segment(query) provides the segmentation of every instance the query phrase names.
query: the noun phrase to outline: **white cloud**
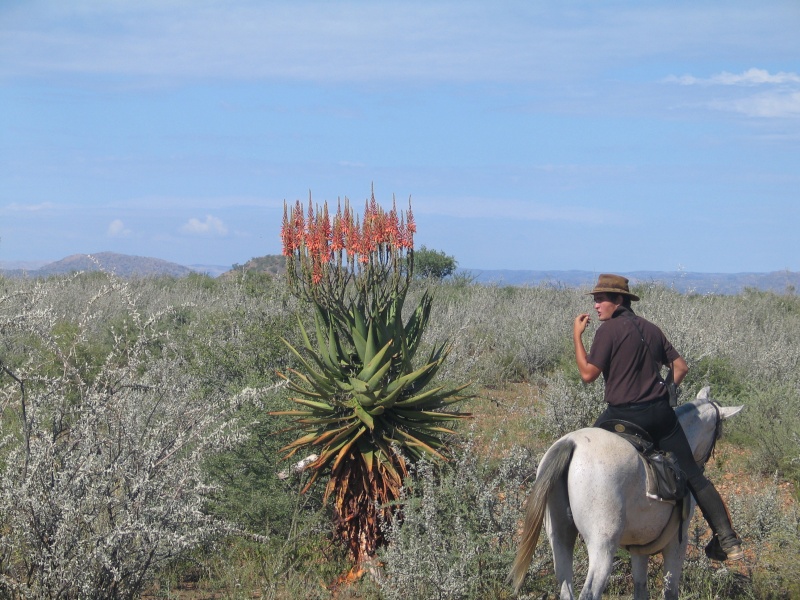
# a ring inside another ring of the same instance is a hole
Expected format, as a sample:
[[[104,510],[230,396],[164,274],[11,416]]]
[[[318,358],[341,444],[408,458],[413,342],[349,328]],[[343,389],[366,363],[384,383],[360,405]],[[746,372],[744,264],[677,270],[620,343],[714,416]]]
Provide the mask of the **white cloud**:
[[[800,92],[787,93],[764,94],[733,100],[720,100],[709,103],[710,107],[716,109],[737,112],[751,117],[776,118],[800,117]]]
[[[800,116],[800,75],[794,72],[781,72],[771,73],[764,69],[752,68],[737,74],[724,71],[706,78],[698,78],[691,75],[671,76],[662,81],[685,86],[698,86],[714,90],[713,94],[724,94],[723,96],[699,102],[695,104],[714,110],[738,113],[749,117],[772,118],[795,118]],[[763,91],[757,93],[739,91],[743,88],[750,90],[756,87]]]
[[[39,212],[51,209],[56,206],[50,202],[44,202],[37,204],[26,204],[12,203],[7,205],[3,208],[3,212]]]
[[[122,220],[120,219],[114,219],[109,225],[107,231],[107,235],[110,237],[127,237],[131,234],[131,230],[126,228]]]
[[[207,215],[204,221],[198,219],[193,217],[185,224],[180,228],[181,232],[192,235],[209,236],[224,236],[228,234],[228,229],[224,224],[222,220],[211,215]]]
[[[779,72],[772,74],[763,69],[752,68],[739,74],[730,73],[726,71],[713,75],[708,78],[699,78],[691,75],[673,76],[667,77],[663,82],[670,83],[676,83],[680,85],[727,85],[752,86],[769,84],[773,85],[790,84],[800,84],[800,75],[792,72]]]

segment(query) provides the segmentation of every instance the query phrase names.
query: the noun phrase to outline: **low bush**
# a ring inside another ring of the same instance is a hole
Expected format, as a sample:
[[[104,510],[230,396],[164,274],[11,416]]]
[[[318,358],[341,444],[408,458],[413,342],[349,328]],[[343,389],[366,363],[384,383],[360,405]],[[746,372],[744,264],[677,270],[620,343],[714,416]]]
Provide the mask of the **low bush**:
[[[512,533],[517,529],[520,510],[537,465],[529,452],[519,448],[511,448],[490,468],[476,451],[474,440],[467,440],[451,463],[438,473],[426,465],[420,465],[402,499],[402,525],[397,520],[388,527],[389,546],[379,555],[384,565],[380,580],[382,598],[387,600],[413,598],[511,598],[511,591],[506,581],[516,548],[516,541]],[[543,555],[539,555],[537,564],[548,561]]]

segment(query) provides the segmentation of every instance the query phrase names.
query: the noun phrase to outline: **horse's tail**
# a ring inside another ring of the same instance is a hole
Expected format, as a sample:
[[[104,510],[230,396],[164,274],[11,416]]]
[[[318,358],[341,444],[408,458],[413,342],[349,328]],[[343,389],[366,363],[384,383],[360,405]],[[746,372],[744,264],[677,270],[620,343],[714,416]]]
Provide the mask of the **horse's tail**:
[[[522,585],[530,565],[535,548],[539,538],[545,515],[547,499],[555,484],[564,477],[569,466],[575,447],[575,442],[569,438],[563,438],[558,441],[548,450],[539,466],[535,483],[527,501],[525,518],[522,537],[517,554],[508,578],[517,593]]]

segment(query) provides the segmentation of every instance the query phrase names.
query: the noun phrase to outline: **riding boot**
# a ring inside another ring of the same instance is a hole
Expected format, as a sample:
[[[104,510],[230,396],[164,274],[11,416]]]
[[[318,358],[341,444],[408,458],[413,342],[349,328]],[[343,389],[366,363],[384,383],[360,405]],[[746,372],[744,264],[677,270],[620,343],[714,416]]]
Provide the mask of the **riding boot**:
[[[713,484],[709,484],[698,491],[692,490],[695,498],[706,520],[710,526],[714,535],[705,549],[706,555],[713,560],[719,561],[732,560],[741,560],[744,555],[741,540],[733,529],[730,517],[724,502]]]

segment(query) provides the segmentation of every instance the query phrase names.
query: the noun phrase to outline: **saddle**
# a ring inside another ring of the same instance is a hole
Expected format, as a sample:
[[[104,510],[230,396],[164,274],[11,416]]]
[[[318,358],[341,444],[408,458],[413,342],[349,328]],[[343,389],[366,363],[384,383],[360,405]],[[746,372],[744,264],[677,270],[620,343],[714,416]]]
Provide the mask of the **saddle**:
[[[622,420],[610,420],[601,423],[598,427],[614,433],[627,440],[639,453],[645,467],[647,477],[646,496],[652,499],[673,504],[683,500],[687,493],[686,476],[678,465],[677,460],[672,453],[658,450],[649,434],[642,428],[633,423]]]

